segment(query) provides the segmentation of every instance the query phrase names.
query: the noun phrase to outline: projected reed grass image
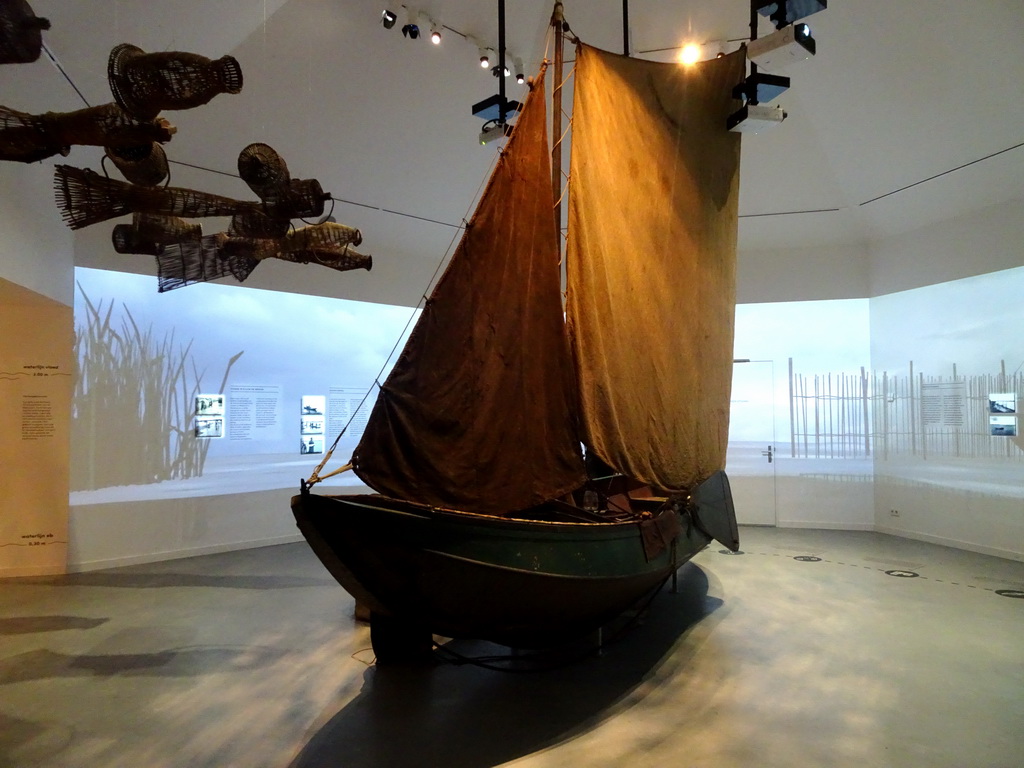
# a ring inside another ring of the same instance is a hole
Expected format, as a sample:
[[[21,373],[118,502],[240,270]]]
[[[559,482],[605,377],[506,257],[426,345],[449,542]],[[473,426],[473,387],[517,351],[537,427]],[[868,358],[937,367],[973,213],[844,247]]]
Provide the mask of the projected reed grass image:
[[[203,386],[204,370],[199,370],[191,354],[192,340],[182,343],[171,329],[159,336],[151,325],[142,330],[125,303],[117,307],[114,301],[92,303],[79,282],[78,287],[85,310],[75,329],[75,354],[78,368],[75,384],[72,417],[72,490],[90,490],[121,485],[153,483],[202,475],[210,441],[197,439],[192,421],[197,395],[210,389]],[[242,350],[227,360],[219,386],[214,391],[223,392],[232,367],[242,355]]]

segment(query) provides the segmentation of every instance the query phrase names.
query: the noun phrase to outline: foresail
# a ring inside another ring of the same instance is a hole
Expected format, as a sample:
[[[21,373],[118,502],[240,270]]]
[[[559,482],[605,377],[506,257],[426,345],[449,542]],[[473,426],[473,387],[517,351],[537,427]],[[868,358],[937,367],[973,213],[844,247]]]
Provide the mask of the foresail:
[[[578,487],[584,480],[569,355],[563,319],[548,148],[543,79],[537,78],[512,135],[446,271],[433,291],[407,344],[379,394],[363,436],[353,455],[354,470],[369,486],[386,495],[451,508],[498,514],[528,507]]]
[[[638,60],[579,45],[576,60],[567,256],[569,329],[578,375],[585,440],[589,449],[620,472],[664,489],[689,489],[724,466],[728,429],[735,300],[735,258],[740,146],[739,135],[726,131],[726,118],[736,107],[731,90],[744,76],[743,51],[690,67]]]

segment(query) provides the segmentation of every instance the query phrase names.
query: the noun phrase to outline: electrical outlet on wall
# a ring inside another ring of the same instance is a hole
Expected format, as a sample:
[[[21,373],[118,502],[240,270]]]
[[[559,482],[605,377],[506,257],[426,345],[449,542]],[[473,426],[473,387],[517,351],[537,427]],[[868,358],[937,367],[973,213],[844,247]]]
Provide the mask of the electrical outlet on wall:
[[[900,515],[899,510],[895,509],[891,509],[889,514],[893,517],[899,517]]]

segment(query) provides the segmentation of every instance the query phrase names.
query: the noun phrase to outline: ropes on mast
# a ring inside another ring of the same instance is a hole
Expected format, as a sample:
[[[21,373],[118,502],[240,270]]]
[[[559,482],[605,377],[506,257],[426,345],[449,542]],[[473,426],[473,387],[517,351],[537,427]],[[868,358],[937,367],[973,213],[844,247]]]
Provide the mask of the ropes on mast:
[[[562,94],[564,55],[563,49],[564,41],[564,34],[563,30],[564,20],[563,6],[561,2],[555,2],[550,24],[554,30],[554,64],[552,88],[552,143],[551,156],[553,197],[556,201],[553,213],[556,231],[560,233],[562,229],[561,222],[561,181],[562,173],[561,140]],[[562,249],[561,236],[557,239],[560,261]]]

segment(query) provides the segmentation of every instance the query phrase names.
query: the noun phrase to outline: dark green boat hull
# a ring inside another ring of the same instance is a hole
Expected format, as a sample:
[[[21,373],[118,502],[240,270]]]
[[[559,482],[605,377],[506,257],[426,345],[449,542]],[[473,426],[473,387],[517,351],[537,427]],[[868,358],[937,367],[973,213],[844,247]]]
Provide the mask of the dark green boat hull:
[[[669,508],[660,513],[677,517],[678,521],[662,520],[661,528],[679,533],[654,557],[638,522],[555,522],[510,519],[437,509],[375,495],[324,496],[306,492],[292,498],[292,508],[299,528],[323,564],[350,594],[376,614],[396,617],[446,637],[483,639],[514,647],[537,648],[554,646],[581,636],[609,622],[657,586],[712,540],[700,517],[711,518],[710,510],[682,514]],[[727,515],[732,515],[732,541],[722,542],[737,548],[735,521],[729,497]]]

